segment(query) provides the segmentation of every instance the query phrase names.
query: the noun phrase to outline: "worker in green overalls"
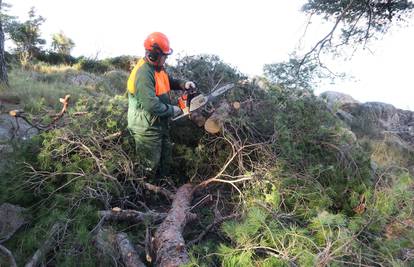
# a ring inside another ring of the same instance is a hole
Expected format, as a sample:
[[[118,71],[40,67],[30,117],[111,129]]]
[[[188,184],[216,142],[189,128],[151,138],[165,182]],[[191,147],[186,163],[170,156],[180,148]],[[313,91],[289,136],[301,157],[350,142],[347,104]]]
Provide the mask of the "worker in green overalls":
[[[147,37],[144,43],[145,53],[145,57],[139,60],[130,74],[127,85],[129,102],[128,107],[128,129],[134,137],[137,151],[143,158],[146,169],[155,172],[161,177],[168,176],[172,149],[169,134],[169,118],[179,116],[183,111],[177,106],[171,105],[170,96],[170,89],[175,90],[187,90],[195,87],[194,82],[175,79],[171,78],[165,71],[164,66],[166,59],[173,51],[170,47],[168,38],[162,33],[158,32],[154,32]]]

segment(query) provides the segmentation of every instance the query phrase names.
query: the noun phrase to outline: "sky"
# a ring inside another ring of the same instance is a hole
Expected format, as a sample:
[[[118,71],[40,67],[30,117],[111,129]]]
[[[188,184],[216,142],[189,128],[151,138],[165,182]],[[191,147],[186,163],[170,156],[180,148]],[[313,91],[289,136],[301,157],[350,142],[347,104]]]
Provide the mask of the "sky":
[[[103,58],[124,55],[143,55],[143,42],[148,34],[155,31],[163,32],[169,37],[174,53],[167,62],[173,65],[175,59],[180,56],[202,54],[216,54],[226,63],[237,68],[243,73],[251,76],[262,75],[263,65],[285,61],[296,48],[305,52],[329,31],[331,24],[322,22],[314,17],[304,36],[308,18],[300,9],[305,0],[290,0],[286,1],[276,0],[211,0],[207,1],[173,0],[144,1],[140,0],[120,0],[116,1],[102,0],[73,0],[69,1],[55,0],[4,0],[12,5],[8,14],[18,16],[21,21],[25,20],[30,7],[34,6],[39,14],[47,19],[41,28],[42,36],[50,44],[52,34],[62,31],[76,43],[71,55]],[[315,91],[316,94],[329,90],[345,93],[362,102],[377,101],[391,104],[398,108],[414,110],[414,68],[410,65],[414,63],[414,22],[408,27],[394,29],[380,40],[372,42],[367,49],[359,51],[349,60],[337,58],[328,62],[330,70],[348,73],[353,79],[332,83],[322,82]]]

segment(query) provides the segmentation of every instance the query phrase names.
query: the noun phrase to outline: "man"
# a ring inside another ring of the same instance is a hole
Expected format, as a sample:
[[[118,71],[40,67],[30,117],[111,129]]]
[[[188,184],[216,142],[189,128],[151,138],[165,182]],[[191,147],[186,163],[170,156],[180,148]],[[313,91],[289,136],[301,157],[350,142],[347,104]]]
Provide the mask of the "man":
[[[195,87],[194,82],[175,79],[169,77],[164,68],[165,61],[172,52],[168,39],[163,33],[155,32],[149,35],[144,42],[145,53],[145,57],[138,61],[131,73],[127,83],[129,104],[128,105],[128,127],[135,140],[136,148],[138,152],[143,158],[145,167],[154,172],[158,170],[160,178],[168,175],[171,158],[171,146],[169,134],[169,118],[177,116],[182,113],[181,109],[177,106],[171,105],[170,96],[170,89],[177,90],[187,90]]]

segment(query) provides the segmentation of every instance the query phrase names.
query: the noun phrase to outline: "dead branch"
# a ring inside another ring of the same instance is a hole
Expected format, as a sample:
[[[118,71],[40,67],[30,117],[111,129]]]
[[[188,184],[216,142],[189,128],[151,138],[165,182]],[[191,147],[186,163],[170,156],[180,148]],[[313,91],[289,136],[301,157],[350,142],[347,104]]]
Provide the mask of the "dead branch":
[[[82,116],[87,114],[90,112],[76,112],[72,113],[72,116]]]
[[[66,142],[70,144],[78,146],[92,157],[96,163],[96,165],[98,169],[100,174],[101,174],[106,178],[110,180],[114,181],[118,188],[123,188],[119,181],[118,182],[117,178],[111,175],[104,164],[103,165],[101,161],[89,147],[82,142],[69,139],[68,137],[61,137],[58,139]]]
[[[167,190],[167,189],[157,186],[154,185],[149,183],[144,182],[143,184],[142,182],[143,187],[149,190],[154,192],[155,193],[160,193],[170,200],[173,200],[174,198],[174,194]]]
[[[237,151],[233,152],[232,156],[221,169],[220,172],[213,177],[206,180],[201,183],[194,188],[194,191],[199,190],[197,189],[205,187],[209,184],[213,182],[227,183],[234,187],[242,196],[242,194],[241,190],[234,184],[241,182],[253,179],[253,177],[251,176],[244,176],[244,175],[236,177],[237,178],[233,180],[229,180],[219,179],[230,164],[246,146],[241,146]]]
[[[140,260],[139,256],[132,243],[128,238],[127,234],[121,232],[116,235],[116,242],[122,257],[122,259],[126,267],[145,267],[146,265]]]
[[[43,244],[35,253],[31,258],[25,265],[25,267],[37,267],[40,262],[46,255],[55,245],[58,241],[61,234],[67,226],[60,222],[53,224],[51,231],[50,229],[50,234],[46,240]]]
[[[63,117],[64,113],[66,113],[69,103],[70,95],[65,95],[65,97],[64,98],[60,98],[59,100],[63,105],[62,109],[59,113],[54,116],[55,117],[53,121],[45,128],[49,128],[53,126],[59,119]]]
[[[111,134],[103,138],[104,141],[107,141],[112,140],[121,136],[122,135],[122,131],[118,131],[118,132]]]
[[[155,266],[166,266],[171,267],[180,266],[189,262],[189,257],[185,246],[185,242],[182,233],[185,226],[188,221],[188,217],[187,215],[189,211],[193,193],[193,186],[190,184],[185,184],[179,188],[173,200],[172,207],[167,216],[167,217],[156,231],[154,240],[154,244],[156,259]]]
[[[41,130],[45,131],[49,130],[53,128],[57,122],[59,120],[63,117],[67,110],[69,103],[70,95],[66,95],[64,98],[60,98],[59,100],[63,105],[62,109],[61,110],[58,114],[52,115],[53,119],[49,124],[45,125],[39,124],[41,123],[36,123],[31,121],[24,115],[24,111],[20,110],[13,110],[9,112],[9,115],[16,118],[20,118],[27,122],[31,127],[35,128],[40,131]]]
[[[154,223],[162,221],[168,215],[165,213],[159,213],[151,211],[144,212],[140,212],[135,210],[122,210],[118,208],[114,208],[111,210],[98,211],[99,216],[106,221],[121,222],[127,221],[126,222],[134,223],[149,222],[154,222]]]
[[[11,251],[10,251],[5,247],[1,245],[0,246],[0,252],[4,254],[8,259],[8,263],[10,264],[10,267],[17,267],[17,265],[14,257]]]
[[[351,8],[354,1],[355,0],[351,0],[349,3],[342,12],[337,19],[333,27],[330,32],[319,41],[316,44],[311,50],[304,55],[300,63],[298,69],[298,73],[301,65],[302,66],[308,57],[313,53],[319,48],[319,50],[318,54],[319,54],[321,50],[322,50],[326,43],[330,42],[336,29],[347,13],[350,8]]]

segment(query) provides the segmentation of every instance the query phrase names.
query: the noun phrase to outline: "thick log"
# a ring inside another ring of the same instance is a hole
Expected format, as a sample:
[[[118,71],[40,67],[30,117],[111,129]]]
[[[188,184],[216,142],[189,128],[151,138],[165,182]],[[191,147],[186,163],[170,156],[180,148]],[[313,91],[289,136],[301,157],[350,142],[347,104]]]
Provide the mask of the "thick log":
[[[230,104],[226,102],[221,102],[219,106],[214,112],[206,121],[204,125],[205,130],[210,133],[214,134],[219,133],[223,126],[223,122],[228,118],[229,114],[234,108],[233,106],[230,106]]]
[[[104,218],[104,220],[116,222],[128,222],[132,223],[149,222],[154,222],[154,223],[162,221],[167,215],[166,213],[158,213],[150,211],[146,212],[141,212],[134,210],[122,210],[118,208],[113,208],[112,210],[108,210],[100,211],[98,213],[101,218]]]
[[[116,241],[117,245],[122,257],[122,259],[126,267],[146,267],[146,265],[140,260],[139,256],[132,243],[128,238],[127,234],[125,233],[118,233],[116,236]]]
[[[35,267],[39,265],[40,261],[44,259],[45,255],[55,246],[59,239],[58,237],[65,227],[64,224],[60,223],[55,223],[50,231],[50,234],[47,239],[43,244],[35,253],[32,257],[25,265],[25,267]]]
[[[154,241],[154,245],[156,257],[155,265],[162,267],[174,267],[183,265],[189,262],[189,258],[182,233],[186,224],[191,216],[188,216],[193,193],[193,186],[190,184],[185,184],[179,188],[173,201],[172,206],[166,218],[156,231]]]
[[[117,266],[118,259],[119,257],[119,253],[116,244],[116,234],[112,228],[98,228],[94,237],[93,243],[96,248],[99,252],[98,256],[98,261],[97,265],[101,266],[110,265],[107,263],[112,262],[111,266]]]

